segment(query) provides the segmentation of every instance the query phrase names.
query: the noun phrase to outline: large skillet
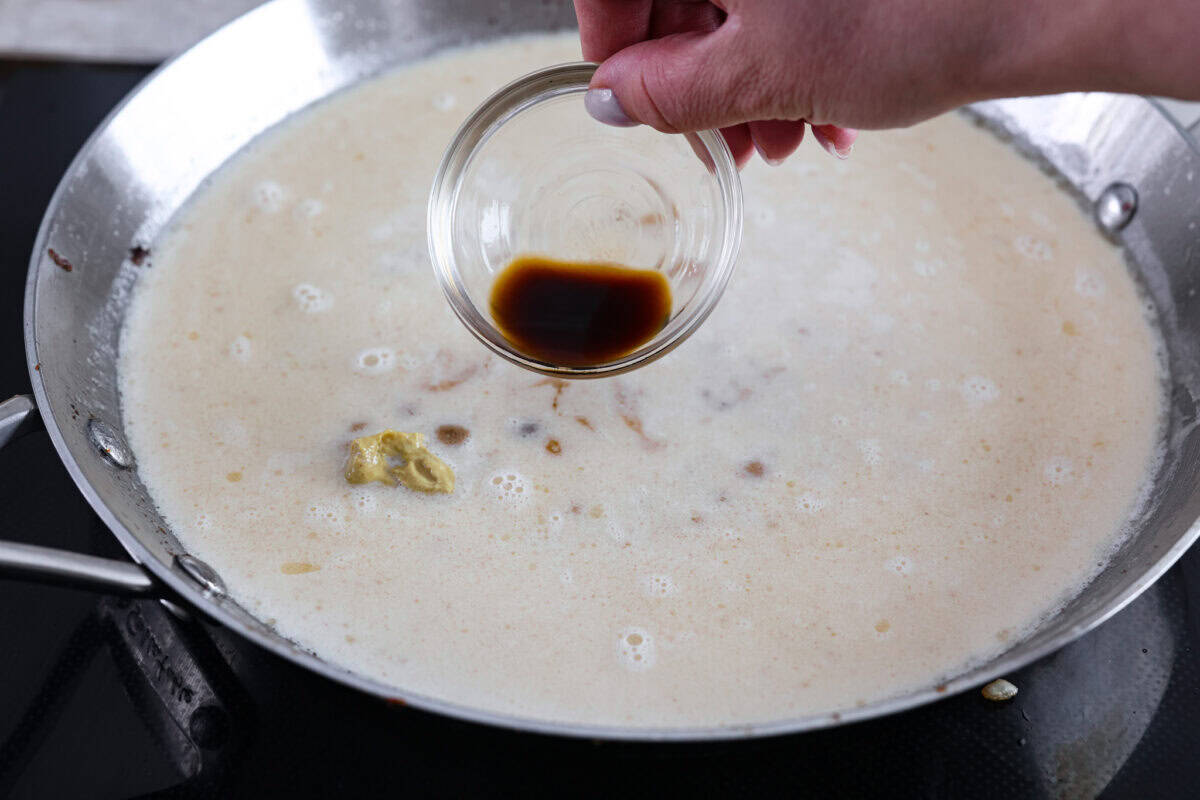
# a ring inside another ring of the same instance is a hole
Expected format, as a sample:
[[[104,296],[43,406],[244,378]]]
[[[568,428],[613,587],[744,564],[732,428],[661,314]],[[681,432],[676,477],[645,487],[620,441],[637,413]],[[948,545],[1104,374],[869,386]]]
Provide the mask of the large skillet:
[[[569,3],[560,0],[275,0],[232,23],[153,74],[107,118],[73,161],[51,202],[33,250],[26,290],[24,331],[35,399],[18,396],[0,405],[0,445],[15,436],[39,412],[58,453],[84,496],[128,551],[133,564],[0,542],[0,567],[10,574],[90,585],[108,591],[156,595],[205,614],[257,643],[315,672],[367,692],[464,719],[553,733],[629,739],[704,739],[806,730],[910,708],[1014,670],[1069,642],[1114,614],[1159,577],[1199,535],[1197,397],[1200,379],[1200,151],[1152,102],[1136,97],[1089,94],[979,104],[968,112],[1038,159],[1096,212],[1098,224],[1123,242],[1149,298],[1157,307],[1167,345],[1171,378],[1168,450],[1147,511],[1112,561],[1083,592],[1029,637],[982,666],[906,694],[843,712],[775,720],[737,728],[633,729],[562,724],[502,715],[424,697],[331,664],[282,637],[230,599],[216,571],[186,554],[148,497],[122,435],[115,366],[119,330],[131,287],[158,232],[203,180],[256,135],[295,111],[368,76],[445,48],[517,33],[568,29],[575,24]]]

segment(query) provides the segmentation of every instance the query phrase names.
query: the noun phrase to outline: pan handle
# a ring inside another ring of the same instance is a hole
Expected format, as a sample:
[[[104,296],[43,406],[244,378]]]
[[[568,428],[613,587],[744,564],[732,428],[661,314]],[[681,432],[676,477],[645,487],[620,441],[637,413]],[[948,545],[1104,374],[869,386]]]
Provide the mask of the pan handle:
[[[0,540],[0,578],[14,578],[98,591],[108,594],[127,595],[150,595],[155,593],[155,585],[147,573],[134,563],[109,559],[38,546]],[[40,421],[36,405],[30,396],[18,395],[0,403],[0,448],[24,434],[37,428]]]
[[[0,448],[19,437],[38,428],[40,424],[40,417],[32,397],[25,395],[16,395],[7,400],[0,403]]]

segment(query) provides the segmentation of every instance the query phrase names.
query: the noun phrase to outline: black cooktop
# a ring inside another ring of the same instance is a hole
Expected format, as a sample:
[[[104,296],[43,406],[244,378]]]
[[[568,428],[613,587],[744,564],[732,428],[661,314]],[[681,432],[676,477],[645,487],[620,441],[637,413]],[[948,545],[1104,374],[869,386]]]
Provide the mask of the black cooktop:
[[[1090,635],[1009,678],[1021,689],[1015,701],[993,705],[973,691],[894,717],[814,733],[743,742],[655,745],[563,740],[456,722],[369,698],[307,673],[213,626],[177,618],[154,600],[131,601],[0,580],[0,797],[230,796],[419,794],[423,796],[551,795],[622,796],[781,794],[826,797],[1188,797],[1200,795],[1200,671],[1195,663],[1200,634],[1200,552],[1194,551],[1131,606]],[[0,398],[29,391],[21,327],[23,283],[35,232],[50,195],[72,156],[101,118],[146,72],[140,68],[0,62]],[[78,494],[44,433],[34,433],[0,451],[0,537],[118,557],[121,548]],[[210,699],[186,720],[172,713],[172,693],[199,693]]]

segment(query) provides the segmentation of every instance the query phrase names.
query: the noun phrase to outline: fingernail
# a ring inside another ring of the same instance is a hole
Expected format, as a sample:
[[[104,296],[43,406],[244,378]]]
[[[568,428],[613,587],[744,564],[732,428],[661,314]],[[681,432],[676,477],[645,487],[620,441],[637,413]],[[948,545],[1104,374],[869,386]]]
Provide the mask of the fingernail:
[[[617,127],[631,127],[640,124],[628,116],[611,89],[600,88],[598,89],[589,89],[585,94],[584,102],[586,109],[591,116],[601,123]]]
[[[773,158],[764,153],[756,141],[754,144],[754,148],[760,158],[770,166],[774,167],[778,167],[785,161],[780,158]]]
[[[779,166],[784,163],[785,159],[779,158],[772,158],[767,156],[752,136],[752,140],[756,151],[760,158],[767,164],[774,167]]]
[[[849,157],[853,148],[853,142],[850,143],[840,148],[836,146],[834,140],[826,135],[813,126],[812,130],[815,137],[825,150],[830,154],[835,156],[840,159],[844,160]]]

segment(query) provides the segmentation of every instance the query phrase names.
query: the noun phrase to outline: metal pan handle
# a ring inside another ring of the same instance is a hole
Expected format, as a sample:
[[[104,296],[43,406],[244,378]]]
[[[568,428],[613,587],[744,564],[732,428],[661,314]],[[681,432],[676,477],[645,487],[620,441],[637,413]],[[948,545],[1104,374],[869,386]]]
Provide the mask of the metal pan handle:
[[[108,594],[132,596],[155,594],[155,584],[146,572],[135,563],[103,558],[50,548],[0,540],[0,578],[12,578],[97,591]],[[40,427],[40,417],[32,397],[19,395],[0,403],[0,448],[19,437]]]

